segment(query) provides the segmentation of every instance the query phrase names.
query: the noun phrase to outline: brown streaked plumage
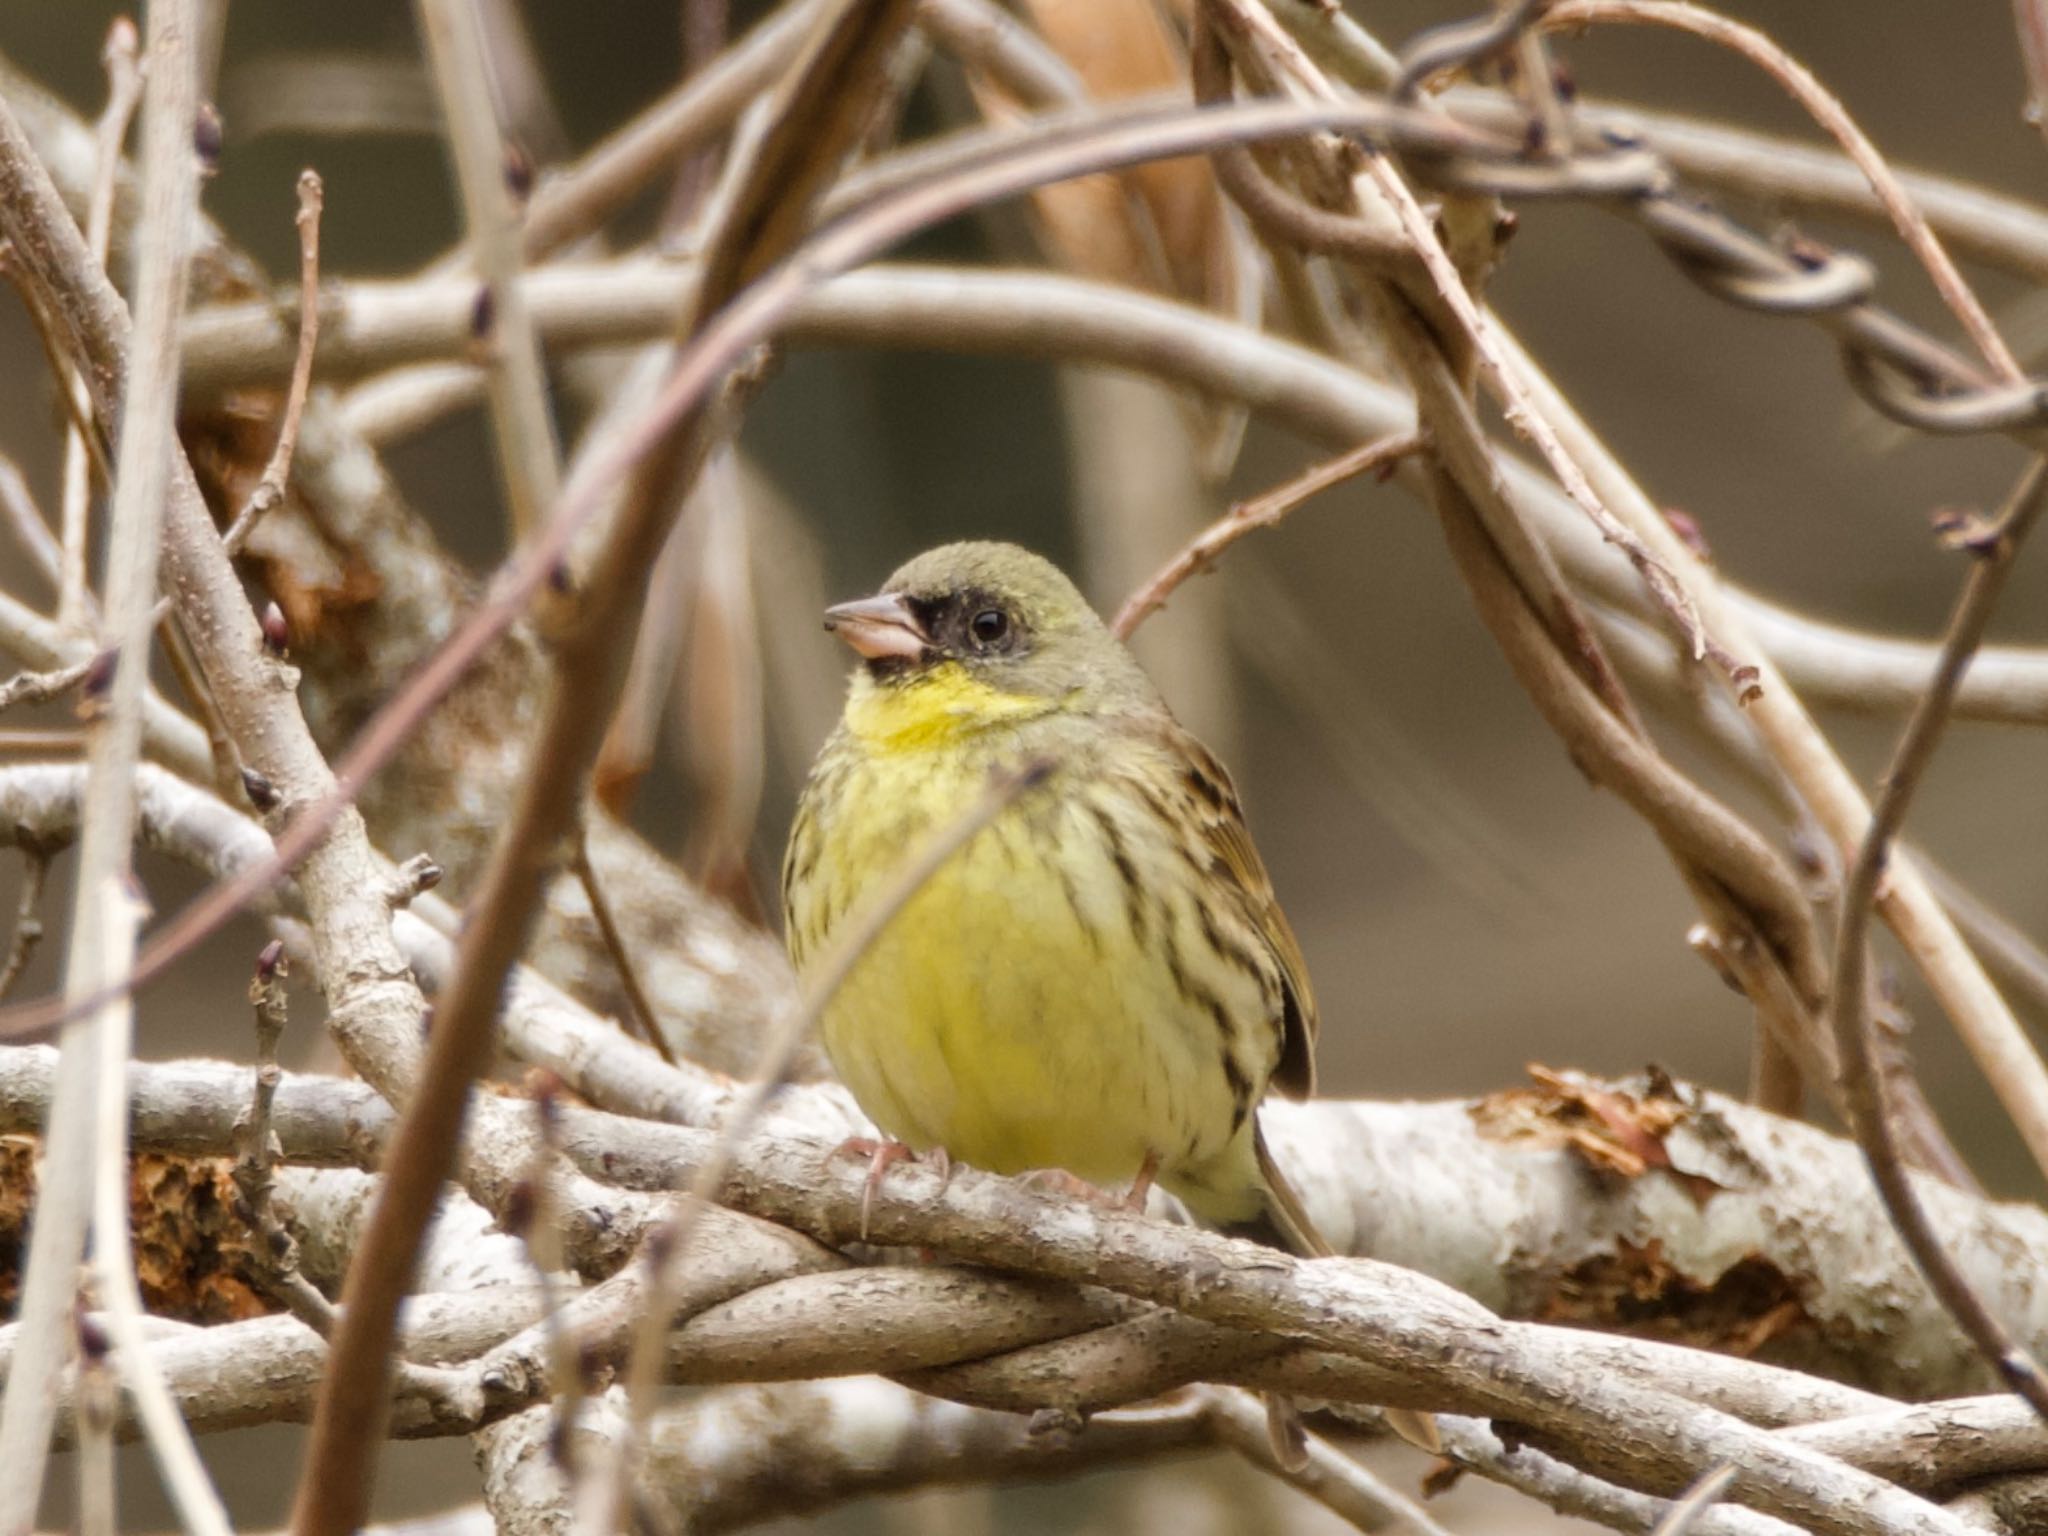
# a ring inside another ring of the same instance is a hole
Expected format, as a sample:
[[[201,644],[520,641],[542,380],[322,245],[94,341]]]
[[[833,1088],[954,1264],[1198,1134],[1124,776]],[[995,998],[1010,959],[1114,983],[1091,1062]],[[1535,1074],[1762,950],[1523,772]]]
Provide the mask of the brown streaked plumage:
[[[1055,566],[1011,544],[963,543],[937,548],[897,570],[881,595],[828,610],[827,621],[860,657],[840,726],[821,750],[798,808],[782,873],[787,943],[799,971],[824,950],[835,927],[920,839],[978,803],[994,770],[1045,760],[1055,765],[1048,785],[1009,807],[926,881],[847,977],[821,1021],[827,1051],[866,1112],[895,1141],[1006,1174],[1053,1166],[1100,1185],[1156,1178],[1202,1219],[1308,1257],[1331,1252],[1271,1155],[1256,1110],[1269,1088],[1300,1097],[1313,1090],[1317,1011],[1300,948],[1280,908],[1226,771],[1173,717],[1136,662]],[[1284,1458],[1300,1450],[1292,1406],[1274,1399],[1275,1442]],[[1434,1450],[1434,1425],[1426,1416],[1389,1411],[1403,1436]]]
[[[974,799],[993,768],[1043,755],[1057,764],[1051,787],[1008,813],[918,895],[825,1013],[824,1042],[862,1104],[891,1137],[1005,1173],[1050,1163],[1098,1183],[1127,1183],[1155,1164],[1159,1180],[1203,1217],[1310,1254],[1328,1250],[1267,1153],[1254,1110],[1269,1088],[1299,1097],[1312,1089],[1316,1010],[1304,962],[1251,839],[1227,772],[1174,718],[1137,665],[1056,567],[1011,545],[963,544],[932,551],[895,573],[882,596],[834,608],[830,622],[862,656],[842,725],[820,754],[793,830],[783,877],[789,946],[799,968],[821,949],[871,873]]]

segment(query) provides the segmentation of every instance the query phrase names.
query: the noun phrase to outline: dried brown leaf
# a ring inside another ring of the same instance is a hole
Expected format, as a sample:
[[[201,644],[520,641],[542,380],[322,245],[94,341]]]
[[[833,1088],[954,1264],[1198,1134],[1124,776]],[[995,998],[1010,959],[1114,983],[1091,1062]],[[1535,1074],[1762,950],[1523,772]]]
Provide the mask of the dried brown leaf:
[[[1593,1170],[1633,1180],[1656,1168],[1668,1171],[1702,1204],[1721,1187],[1711,1179],[1675,1167],[1664,1141],[1670,1131],[1689,1117],[1692,1110],[1672,1093],[1653,1090],[1639,1096],[1615,1090],[1577,1074],[1530,1063],[1526,1069],[1536,1086],[1505,1090],[1478,1101],[1470,1111],[1480,1134],[1488,1139],[1570,1149]]]

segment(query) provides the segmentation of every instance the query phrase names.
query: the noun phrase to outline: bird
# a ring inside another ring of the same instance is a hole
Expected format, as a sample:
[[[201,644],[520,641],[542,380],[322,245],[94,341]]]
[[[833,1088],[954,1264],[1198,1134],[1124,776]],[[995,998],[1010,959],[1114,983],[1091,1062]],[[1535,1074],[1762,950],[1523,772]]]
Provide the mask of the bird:
[[[1271,1152],[1258,1113],[1269,1091],[1300,1099],[1313,1093],[1318,1013],[1303,954],[1257,852],[1229,773],[1177,719],[1137,661],[1055,564],[1015,544],[969,541],[935,547],[896,570],[879,594],[827,608],[824,625],[857,655],[840,721],[818,753],[797,806],[781,875],[786,946],[800,978],[829,953],[835,934],[919,844],[974,814],[997,776],[1030,769],[1038,786],[1018,797],[934,869],[847,970],[823,1006],[819,1029],[834,1069],[887,1140],[871,1144],[867,1199],[891,1161],[921,1154],[1006,1175],[1054,1173],[1096,1195],[1120,1184],[1138,1209],[1155,1180],[1204,1224],[1311,1259],[1334,1254]],[[1268,1396],[1275,1450],[1292,1465],[1306,1452],[1294,1404]],[[1431,1416],[1390,1408],[1390,1426],[1422,1449],[1439,1449]]]
[[[1008,806],[910,898],[824,1006],[820,1033],[834,1068],[898,1155],[933,1153],[1001,1175],[1054,1169],[1094,1187],[1128,1186],[1135,1204],[1155,1179],[1204,1223],[1309,1257],[1331,1252],[1271,1154],[1257,1112],[1268,1090],[1303,1098],[1313,1090],[1317,1011],[1301,949],[1280,908],[1226,770],[1175,718],[1138,663],[1056,565],[1016,545],[965,541],[930,550],[893,573],[881,594],[827,609],[825,626],[858,655],[841,721],[818,755],[795,815],[782,879],[786,941],[799,976],[826,949],[838,925],[911,848],[983,799],[992,775],[1036,760],[1049,765],[1046,786]]]

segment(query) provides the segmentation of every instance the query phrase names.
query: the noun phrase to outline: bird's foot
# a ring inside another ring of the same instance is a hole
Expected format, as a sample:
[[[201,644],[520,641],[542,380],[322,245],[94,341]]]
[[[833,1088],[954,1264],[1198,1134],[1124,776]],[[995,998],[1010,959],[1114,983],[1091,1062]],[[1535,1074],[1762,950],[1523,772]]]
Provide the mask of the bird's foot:
[[[1018,1176],[1019,1182],[1040,1193],[1065,1196],[1094,1206],[1107,1207],[1117,1203],[1117,1196],[1063,1168],[1049,1167],[1028,1170]]]
[[[1123,1198],[1123,1205],[1127,1210],[1142,1214],[1159,1168],[1159,1154],[1148,1151],[1130,1188]]]
[[[859,1233],[864,1243],[869,1237],[873,1204],[883,1178],[889,1168],[899,1162],[918,1162],[920,1156],[905,1142],[892,1138],[850,1137],[833,1150],[833,1157],[852,1154],[868,1159],[868,1170],[863,1186]],[[924,1159],[937,1172],[942,1189],[951,1176],[951,1159],[943,1148],[934,1148]]]
[[[1148,1154],[1129,1190],[1122,1194],[1107,1190],[1062,1168],[1031,1169],[1020,1176],[1022,1182],[1040,1192],[1063,1195],[1100,1208],[1142,1212],[1158,1170],[1157,1154]]]

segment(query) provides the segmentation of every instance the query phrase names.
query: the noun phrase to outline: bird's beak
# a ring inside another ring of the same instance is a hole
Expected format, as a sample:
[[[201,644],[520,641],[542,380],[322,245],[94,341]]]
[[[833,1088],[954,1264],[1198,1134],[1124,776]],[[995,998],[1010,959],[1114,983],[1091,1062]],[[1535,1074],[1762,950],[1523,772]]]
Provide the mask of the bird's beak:
[[[930,638],[914,616],[907,602],[900,594],[888,593],[840,604],[825,610],[825,627],[866,660],[891,659],[918,660],[931,645]]]

